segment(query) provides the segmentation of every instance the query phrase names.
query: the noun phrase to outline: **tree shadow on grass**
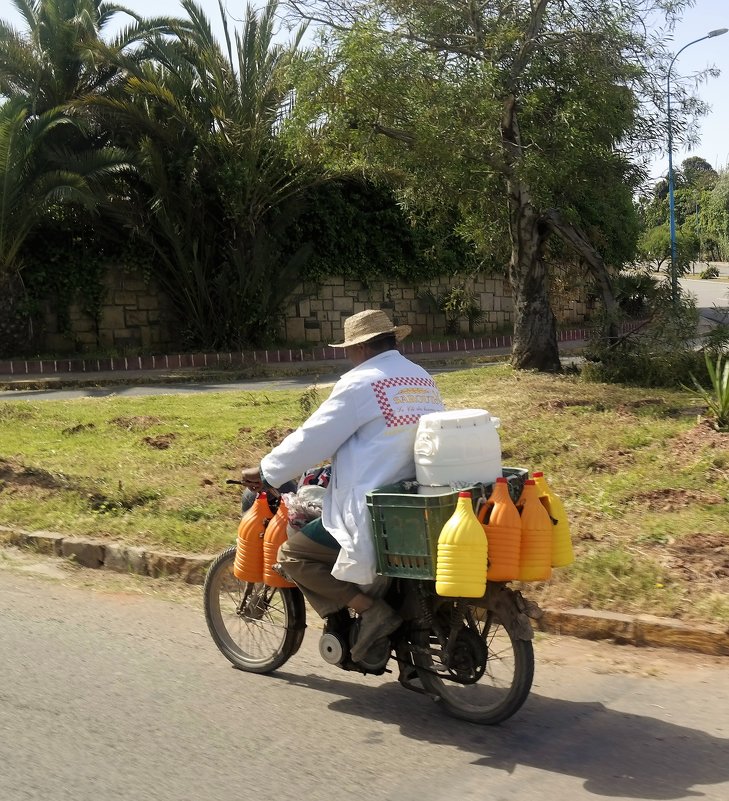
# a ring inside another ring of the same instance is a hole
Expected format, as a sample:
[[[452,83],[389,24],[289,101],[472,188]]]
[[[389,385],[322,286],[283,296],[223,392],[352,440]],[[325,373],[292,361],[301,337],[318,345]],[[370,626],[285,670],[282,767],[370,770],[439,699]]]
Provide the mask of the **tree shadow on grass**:
[[[729,741],[700,731],[642,715],[611,710],[598,702],[577,702],[551,698],[532,693],[523,708],[513,719],[494,727],[477,726],[449,718],[426,696],[404,691],[396,682],[370,687],[313,675],[300,676],[278,672],[276,677],[302,687],[343,696],[328,705],[330,710],[398,726],[403,736],[440,745],[454,746],[475,756],[474,764],[511,773],[520,765],[580,778],[586,791],[605,796],[665,800],[704,795],[701,791],[689,789],[695,785],[718,784],[729,781]]]

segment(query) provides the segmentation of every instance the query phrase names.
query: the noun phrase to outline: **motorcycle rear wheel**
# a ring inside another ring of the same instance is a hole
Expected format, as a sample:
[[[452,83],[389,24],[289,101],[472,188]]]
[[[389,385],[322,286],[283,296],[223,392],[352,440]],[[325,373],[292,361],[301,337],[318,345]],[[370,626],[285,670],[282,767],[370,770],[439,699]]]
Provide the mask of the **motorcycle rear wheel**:
[[[205,616],[210,633],[219,650],[237,668],[252,673],[269,673],[281,666],[296,653],[302,641],[305,625],[305,610],[303,597],[298,589],[268,587],[262,583],[254,584],[238,580],[233,573],[236,548],[231,547],[219,555],[209,567],[203,589]]]
[[[534,671],[534,655],[531,641],[518,639],[511,635],[501,623],[495,613],[475,606],[464,599],[455,599],[449,607],[450,613],[459,615],[464,628],[469,633],[460,637],[459,649],[450,660],[450,668],[446,663],[442,641],[434,630],[417,632],[413,639],[414,648],[413,659],[423,688],[435,697],[451,716],[482,725],[493,725],[508,719],[520,709],[530,692]]]

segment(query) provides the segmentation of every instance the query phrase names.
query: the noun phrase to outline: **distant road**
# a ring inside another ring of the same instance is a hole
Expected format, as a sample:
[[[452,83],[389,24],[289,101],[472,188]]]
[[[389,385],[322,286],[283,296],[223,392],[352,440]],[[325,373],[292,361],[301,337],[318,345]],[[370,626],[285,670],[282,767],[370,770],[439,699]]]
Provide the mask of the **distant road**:
[[[697,306],[701,309],[711,309],[715,306],[729,308],[729,282],[723,281],[702,280],[686,277],[679,280],[683,289],[691,294],[696,298]]]

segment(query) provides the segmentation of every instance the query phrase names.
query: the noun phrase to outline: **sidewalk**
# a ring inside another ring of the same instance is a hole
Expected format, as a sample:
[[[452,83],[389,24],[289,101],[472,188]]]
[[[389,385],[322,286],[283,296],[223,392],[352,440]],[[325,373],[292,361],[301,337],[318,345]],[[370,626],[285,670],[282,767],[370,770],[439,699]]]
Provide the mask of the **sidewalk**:
[[[267,350],[215,352],[89,359],[73,359],[13,360],[0,361],[0,389],[39,389],[69,386],[95,386],[120,384],[177,383],[215,379],[220,380],[301,374],[317,374],[324,369],[330,372],[344,372],[349,366],[344,351],[326,346],[311,350],[279,348]],[[462,337],[441,341],[406,341],[401,344],[402,352],[416,362],[427,364],[457,364],[475,360],[504,358],[511,353],[512,335]],[[583,348],[590,331],[587,327],[558,331],[558,343],[561,351],[579,350]]]

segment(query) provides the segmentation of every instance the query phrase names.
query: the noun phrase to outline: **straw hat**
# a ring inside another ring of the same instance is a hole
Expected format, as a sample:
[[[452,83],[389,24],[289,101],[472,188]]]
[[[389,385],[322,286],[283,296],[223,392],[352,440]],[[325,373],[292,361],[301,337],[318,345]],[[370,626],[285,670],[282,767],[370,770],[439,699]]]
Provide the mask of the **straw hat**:
[[[394,326],[386,313],[380,310],[369,309],[358,313],[346,319],[344,325],[344,342],[329,345],[336,348],[344,348],[365,342],[378,336],[386,334],[394,334],[397,341],[401,340],[411,333],[412,328],[408,325]]]

